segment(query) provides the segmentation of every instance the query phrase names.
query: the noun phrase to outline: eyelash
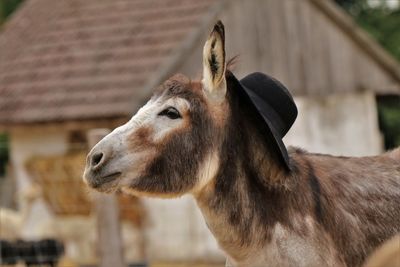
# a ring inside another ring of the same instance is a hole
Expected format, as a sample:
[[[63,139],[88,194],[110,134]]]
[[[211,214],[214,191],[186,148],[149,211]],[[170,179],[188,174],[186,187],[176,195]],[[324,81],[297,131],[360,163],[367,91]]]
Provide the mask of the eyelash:
[[[159,113],[158,116],[165,116],[169,118],[170,119],[175,119],[182,118],[179,112],[176,108],[172,107],[168,107]]]

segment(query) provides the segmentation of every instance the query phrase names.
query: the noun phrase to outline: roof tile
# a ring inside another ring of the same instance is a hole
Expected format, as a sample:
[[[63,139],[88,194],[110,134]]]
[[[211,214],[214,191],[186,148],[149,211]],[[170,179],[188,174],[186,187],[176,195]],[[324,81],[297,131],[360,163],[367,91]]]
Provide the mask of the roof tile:
[[[195,28],[199,26],[203,17],[215,1],[179,0],[28,0],[5,26],[5,30],[0,35],[0,124],[45,122],[54,121],[122,117],[131,114],[135,96],[153,74],[157,72],[160,65],[171,56],[173,52]]]

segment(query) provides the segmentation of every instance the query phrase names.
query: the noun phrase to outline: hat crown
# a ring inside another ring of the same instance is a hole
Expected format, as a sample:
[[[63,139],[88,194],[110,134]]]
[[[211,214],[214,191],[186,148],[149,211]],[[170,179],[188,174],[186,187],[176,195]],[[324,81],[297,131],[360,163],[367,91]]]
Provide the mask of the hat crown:
[[[249,100],[263,120],[263,125],[260,125],[259,129],[270,142],[272,151],[276,152],[280,160],[287,169],[291,169],[290,161],[288,153],[282,139],[292,126],[297,116],[298,111],[293,99],[288,90],[285,86],[275,79],[265,74],[259,72],[255,72],[247,76],[240,81],[241,87],[248,97]]]
[[[253,102],[263,117],[265,117],[271,121],[275,129],[274,130],[283,138],[291,127],[296,119],[298,113],[297,108],[289,91],[284,85],[277,80],[263,73],[256,72],[246,76],[246,77],[239,81],[245,88]]]

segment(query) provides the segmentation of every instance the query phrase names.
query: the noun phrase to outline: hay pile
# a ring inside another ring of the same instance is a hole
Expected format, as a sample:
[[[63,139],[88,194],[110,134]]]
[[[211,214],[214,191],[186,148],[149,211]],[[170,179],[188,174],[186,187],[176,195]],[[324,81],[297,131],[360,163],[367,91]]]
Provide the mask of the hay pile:
[[[29,160],[26,165],[29,172],[42,189],[43,193],[43,197],[52,211],[57,215],[63,216],[68,215],[88,215],[93,211],[94,205],[91,193],[85,185],[82,179],[82,175],[84,170],[85,164],[86,152],[76,152],[61,156],[35,157]],[[138,198],[119,194],[118,198],[120,207],[121,220],[126,220],[131,222],[137,226],[143,226],[145,214],[144,208]]]

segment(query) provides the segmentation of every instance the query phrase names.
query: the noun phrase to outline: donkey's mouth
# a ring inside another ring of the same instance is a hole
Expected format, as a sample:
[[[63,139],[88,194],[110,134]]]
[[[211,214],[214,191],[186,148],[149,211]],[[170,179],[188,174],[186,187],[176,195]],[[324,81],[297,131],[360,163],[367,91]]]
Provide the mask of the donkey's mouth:
[[[88,185],[92,188],[97,190],[101,192],[111,192],[115,190],[119,182],[119,177],[120,177],[122,173],[120,172],[115,172],[110,174],[101,176],[95,176],[89,175],[89,177],[85,175],[85,179]]]
[[[116,172],[102,177],[100,178],[99,179],[104,183],[110,182],[114,180],[120,176],[121,174],[121,172]]]

